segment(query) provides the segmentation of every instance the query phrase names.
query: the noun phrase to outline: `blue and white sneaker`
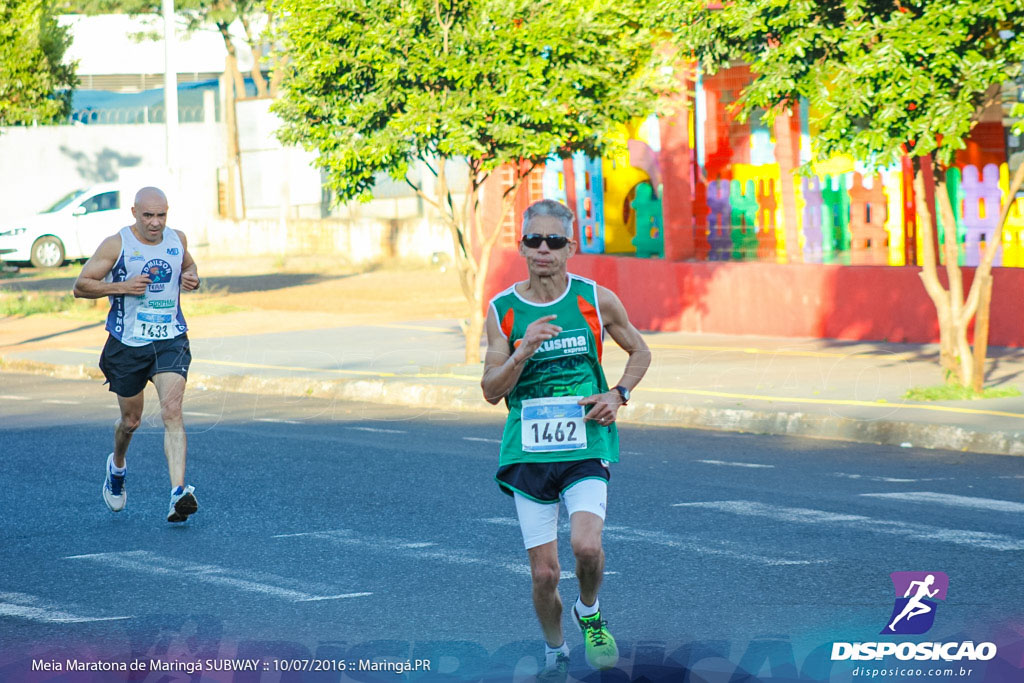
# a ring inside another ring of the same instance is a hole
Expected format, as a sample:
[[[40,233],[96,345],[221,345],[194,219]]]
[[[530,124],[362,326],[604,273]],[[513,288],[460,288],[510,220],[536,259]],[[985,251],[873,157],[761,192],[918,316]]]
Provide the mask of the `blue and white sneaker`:
[[[106,475],[102,490],[104,502],[111,511],[118,512],[125,508],[126,500],[125,475],[114,475],[111,470],[113,466],[113,451],[108,457],[106,465]]]
[[[180,485],[171,495],[169,510],[167,518],[167,522],[182,522],[186,521],[188,517],[196,512],[198,508],[198,503],[194,495],[194,486],[188,486],[182,487]]]

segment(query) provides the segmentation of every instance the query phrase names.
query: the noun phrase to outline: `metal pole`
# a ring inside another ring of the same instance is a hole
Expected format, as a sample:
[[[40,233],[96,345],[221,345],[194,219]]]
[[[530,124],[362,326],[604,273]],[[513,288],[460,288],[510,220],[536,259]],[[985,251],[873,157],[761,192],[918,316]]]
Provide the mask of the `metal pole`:
[[[169,171],[173,174],[177,168],[178,111],[177,82],[177,72],[173,57],[175,43],[174,20],[174,0],[162,0],[162,11],[164,23],[165,61],[165,81],[164,92],[165,114],[166,164]]]

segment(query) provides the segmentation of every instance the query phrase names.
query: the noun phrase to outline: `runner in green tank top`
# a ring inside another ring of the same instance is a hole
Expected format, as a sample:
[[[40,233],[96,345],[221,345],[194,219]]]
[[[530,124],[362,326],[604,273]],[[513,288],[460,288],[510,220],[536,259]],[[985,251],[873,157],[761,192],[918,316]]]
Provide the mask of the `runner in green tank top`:
[[[530,279],[516,284],[491,299],[486,325],[488,344],[482,384],[485,399],[494,404],[504,399],[509,409],[503,436],[496,479],[503,491],[513,496],[531,567],[534,604],[547,645],[546,665],[539,678],[564,681],[568,665],[568,649],[561,630],[562,604],[557,588],[560,572],[557,548],[558,503],[563,501],[569,514],[580,594],[573,608],[574,621],[583,632],[588,662],[597,669],[613,668],[619,653],[599,609],[598,594],[605,564],[601,540],[607,499],[608,463],[618,461],[619,449],[615,418],[650,365],[650,351],[615,294],[593,282],[567,272],[567,260],[576,252],[572,212],[554,200],[543,200],[530,206],[524,214],[520,253],[526,260]],[[611,391],[601,366],[605,331],[630,355],[621,379]]]

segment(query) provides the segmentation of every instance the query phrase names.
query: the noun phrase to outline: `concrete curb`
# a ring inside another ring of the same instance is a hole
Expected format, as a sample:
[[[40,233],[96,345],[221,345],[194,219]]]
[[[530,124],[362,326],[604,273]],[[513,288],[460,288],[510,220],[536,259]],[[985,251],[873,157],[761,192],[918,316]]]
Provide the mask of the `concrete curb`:
[[[805,437],[899,446],[908,444],[920,448],[951,450],[1000,455],[1024,455],[1024,432],[983,432],[952,426],[885,420],[859,420],[833,415],[812,414],[796,411],[760,410],[681,406],[651,403],[634,403],[621,412],[624,422],[653,426],[679,427],[756,434]],[[360,401],[436,410],[487,413],[503,412],[503,408],[490,406],[482,398],[476,381],[462,386],[438,382],[375,379],[323,380],[302,377],[270,378],[248,375],[219,376],[194,373],[189,376],[190,385],[201,390]],[[0,357],[0,371],[31,373],[66,379],[103,379],[102,373],[92,365],[62,365]]]

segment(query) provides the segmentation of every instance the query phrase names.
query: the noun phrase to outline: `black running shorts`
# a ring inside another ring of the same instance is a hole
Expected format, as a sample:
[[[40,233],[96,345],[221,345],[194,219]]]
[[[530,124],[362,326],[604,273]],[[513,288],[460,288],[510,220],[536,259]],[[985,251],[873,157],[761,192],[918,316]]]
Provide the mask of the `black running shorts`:
[[[600,459],[591,458],[577,461],[570,461],[535,463],[517,463],[500,467],[495,478],[502,491],[510,496],[517,492],[540,503],[557,503],[562,492],[583,479],[599,478],[606,481],[610,481],[610,471],[606,464]]]
[[[172,372],[187,378],[191,360],[189,341],[186,333],[171,339],[154,341],[140,347],[127,346],[111,335],[106,342],[100,357],[99,365],[109,385],[109,390],[122,397],[132,397],[143,391],[147,382],[157,373]]]

